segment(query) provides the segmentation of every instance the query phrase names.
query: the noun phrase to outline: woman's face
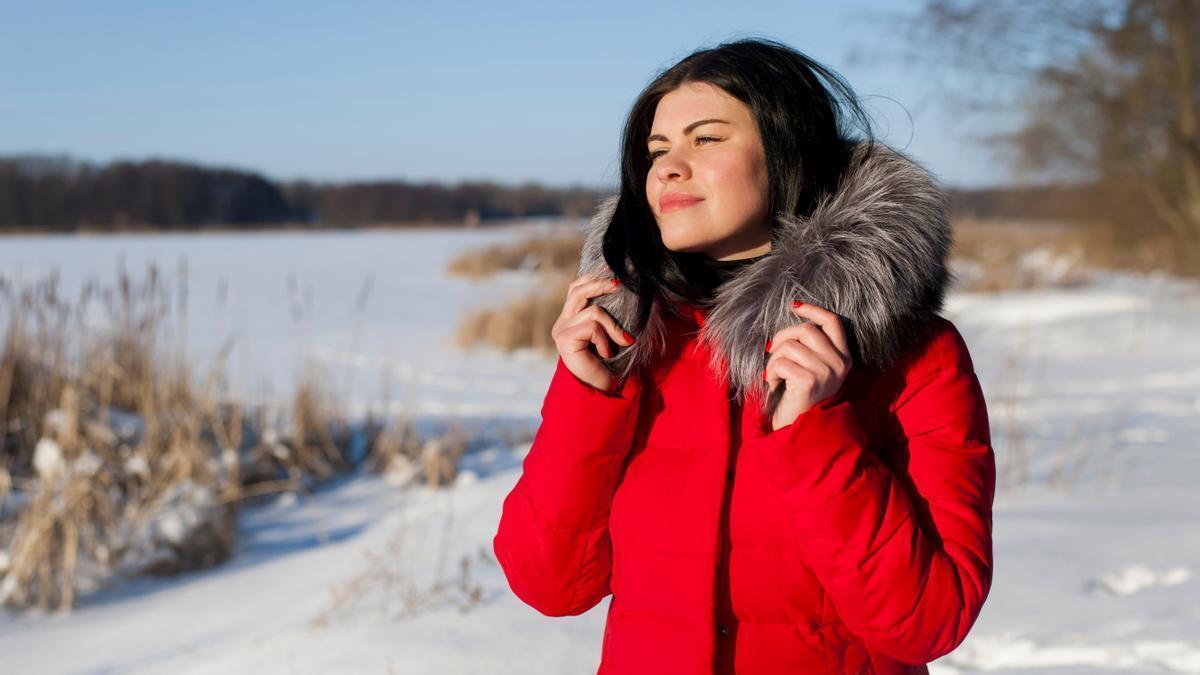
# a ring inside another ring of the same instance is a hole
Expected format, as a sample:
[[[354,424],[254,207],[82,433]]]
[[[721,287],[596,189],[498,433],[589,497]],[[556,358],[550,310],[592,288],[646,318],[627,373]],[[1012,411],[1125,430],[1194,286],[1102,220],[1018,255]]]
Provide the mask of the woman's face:
[[[723,260],[751,257],[771,250],[768,212],[768,178],[764,147],[749,107],[720,88],[707,83],[688,83],[662,96],[657,106],[647,147],[652,160],[646,179],[646,194],[666,247],[675,252],[701,252],[714,259]]]

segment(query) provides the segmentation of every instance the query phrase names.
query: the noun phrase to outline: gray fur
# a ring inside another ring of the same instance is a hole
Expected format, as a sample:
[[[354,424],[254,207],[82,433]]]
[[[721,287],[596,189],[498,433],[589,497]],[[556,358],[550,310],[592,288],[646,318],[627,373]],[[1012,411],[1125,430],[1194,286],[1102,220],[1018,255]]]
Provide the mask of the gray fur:
[[[953,280],[947,263],[951,239],[947,197],[927,171],[900,152],[877,142],[877,151],[864,160],[862,144],[855,148],[850,168],[837,192],[825,198],[807,220],[780,214],[769,255],[739,271],[719,288],[698,338],[709,346],[714,374],[730,386],[731,395],[740,399],[755,388],[765,394],[761,374],[767,360],[764,345],[777,331],[802,321],[791,309],[793,299],[815,304],[842,316],[854,361],[882,370],[890,367],[908,346],[922,337],[942,308],[947,287]],[[605,361],[621,378],[665,352],[665,340],[660,301],[655,301],[649,323],[633,344]],[[602,240],[617,204],[617,194],[604,199],[588,226],[578,274],[611,275],[602,255]],[[627,329],[635,323],[637,298],[628,288],[594,299]]]

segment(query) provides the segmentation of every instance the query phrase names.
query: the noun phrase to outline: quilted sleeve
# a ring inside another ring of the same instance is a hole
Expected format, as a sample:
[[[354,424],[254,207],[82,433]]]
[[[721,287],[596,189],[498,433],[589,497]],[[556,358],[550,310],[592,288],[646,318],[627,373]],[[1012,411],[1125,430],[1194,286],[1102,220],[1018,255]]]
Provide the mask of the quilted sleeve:
[[[984,397],[962,337],[952,326],[936,336],[923,361],[891,408],[910,452],[907,473],[917,494],[912,494],[896,474],[867,447],[867,440],[848,402],[833,396],[807,411],[790,424],[772,431],[764,417],[747,442],[766,464],[773,483],[790,514],[801,551],[848,628],[878,650],[908,664],[926,664],[952,651],[964,640],[982,608],[992,581],[992,513],[996,470]]]
[[[578,379],[565,365],[560,356],[541,410],[542,421],[523,464],[522,476],[505,499],[492,548],[513,592],[523,601],[547,616],[578,615],[593,607],[611,591],[609,583],[611,568],[611,543],[608,530],[609,511],[619,473],[632,444],[636,426],[642,382],[637,372],[620,381],[612,392],[604,392]]]

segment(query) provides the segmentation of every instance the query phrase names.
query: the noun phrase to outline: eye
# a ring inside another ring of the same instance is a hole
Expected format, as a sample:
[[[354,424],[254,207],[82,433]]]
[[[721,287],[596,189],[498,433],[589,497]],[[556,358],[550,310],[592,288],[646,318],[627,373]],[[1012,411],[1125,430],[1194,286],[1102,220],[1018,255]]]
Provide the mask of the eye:
[[[649,161],[652,162],[667,151],[661,149],[648,153],[646,156]],[[700,143],[704,141],[717,141],[722,140],[718,137],[708,136],[700,136],[696,138],[696,142]]]

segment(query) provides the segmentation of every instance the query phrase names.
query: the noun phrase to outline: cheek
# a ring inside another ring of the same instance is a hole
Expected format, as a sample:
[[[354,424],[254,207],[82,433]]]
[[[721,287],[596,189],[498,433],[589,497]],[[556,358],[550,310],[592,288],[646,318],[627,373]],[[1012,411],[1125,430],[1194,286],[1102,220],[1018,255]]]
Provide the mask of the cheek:
[[[645,191],[647,207],[656,220],[658,217],[657,206],[660,195],[665,191],[664,187],[651,170],[647,177],[645,185]]]
[[[750,152],[735,152],[715,159],[709,177],[710,185],[715,187],[727,206],[738,211],[756,211],[765,207],[768,182],[764,160],[760,155]]]

